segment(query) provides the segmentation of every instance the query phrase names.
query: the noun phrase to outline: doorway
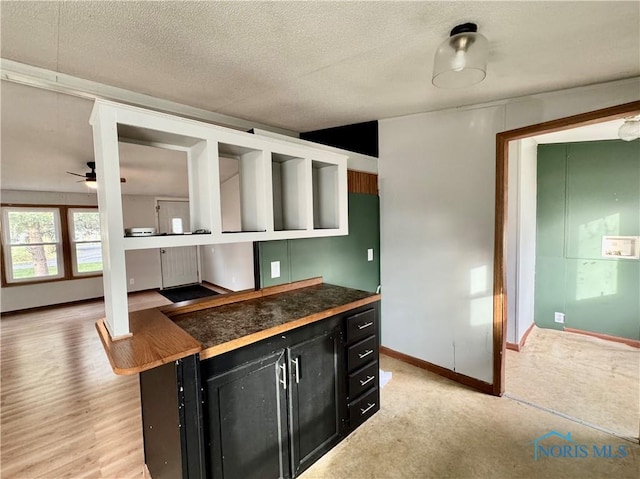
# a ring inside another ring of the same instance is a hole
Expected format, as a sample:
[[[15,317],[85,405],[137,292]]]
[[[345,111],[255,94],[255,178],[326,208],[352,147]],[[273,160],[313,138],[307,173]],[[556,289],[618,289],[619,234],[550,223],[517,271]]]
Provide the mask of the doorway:
[[[160,249],[162,284],[162,289],[197,283],[199,282],[198,252],[196,246],[185,246]],[[189,202],[185,200],[157,200],[156,208],[158,220],[158,233],[163,234],[179,234],[190,231],[190,223]]]
[[[510,148],[509,167],[509,199],[516,195],[517,201],[508,202],[507,285],[508,310],[505,395],[514,400],[569,417],[620,437],[638,438],[640,391],[638,372],[640,366],[640,313],[637,292],[640,287],[640,264],[632,259],[601,257],[601,237],[609,235],[638,235],[640,143],[620,141],[618,132],[622,119],[509,142],[511,146],[529,145],[527,148]]]
[[[640,113],[640,100],[622,105],[562,119],[556,120],[498,134],[496,140],[496,209],[494,271],[494,311],[493,326],[494,352],[493,391],[494,395],[502,395],[505,391],[505,369],[508,309],[507,296],[507,233],[509,150],[509,143],[515,140],[521,140],[545,133],[550,133],[626,117]]]

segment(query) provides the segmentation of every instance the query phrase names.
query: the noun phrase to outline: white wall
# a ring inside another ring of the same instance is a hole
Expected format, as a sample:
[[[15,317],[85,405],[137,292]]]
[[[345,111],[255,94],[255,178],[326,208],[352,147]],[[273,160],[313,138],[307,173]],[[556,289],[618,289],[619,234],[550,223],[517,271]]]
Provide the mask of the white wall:
[[[522,140],[509,142],[509,162],[507,255],[507,293],[508,306],[507,342],[518,344],[527,330],[534,323],[534,298],[536,231],[537,145],[535,140],[529,138]]]
[[[125,252],[127,275],[128,281],[127,290],[130,292],[161,288],[162,284],[160,252],[156,249],[148,250],[133,250]],[[123,218],[124,228],[139,227],[156,227],[157,223],[156,206],[156,198],[152,196],[135,196],[123,195]],[[134,284],[130,284],[133,278]]]
[[[381,273],[383,289],[382,310],[382,344],[392,349],[481,380],[492,383],[492,317],[495,186],[495,137],[498,132],[637,100],[640,96],[640,78],[526,97],[498,103],[388,119],[379,122],[380,159],[379,172],[381,199]]]
[[[233,291],[237,291],[254,288],[253,253],[252,243],[232,243],[225,244],[201,246],[202,270],[202,279],[208,282],[228,289]]]
[[[103,285],[102,276],[65,281],[30,285],[5,287],[0,290],[1,311],[4,312],[94,298],[103,296]],[[142,250],[140,251],[128,251],[126,257],[128,278],[134,278],[134,285],[128,287],[130,292],[156,288],[161,286],[160,263],[158,250]],[[2,190],[2,203],[28,204],[83,205],[97,206],[96,194],[63,193]],[[156,222],[155,217],[155,201],[153,197],[135,196],[123,196],[123,211],[125,227],[136,226],[154,226]]]
[[[202,280],[235,291],[254,289],[253,250],[252,243],[234,243],[228,244],[201,246],[200,250],[202,269],[201,276]],[[235,175],[221,184],[221,204],[225,206],[222,215],[222,221],[225,229],[232,230],[241,230],[239,175]]]

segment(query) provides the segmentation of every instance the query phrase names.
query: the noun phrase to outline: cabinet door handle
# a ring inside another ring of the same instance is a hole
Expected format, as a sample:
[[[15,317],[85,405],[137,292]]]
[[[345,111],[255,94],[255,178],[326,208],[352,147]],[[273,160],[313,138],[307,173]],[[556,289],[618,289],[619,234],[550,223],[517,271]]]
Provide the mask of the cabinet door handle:
[[[374,403],[368,403],[368,407],[367,407],[364,409],[361,408],[361,415],[363,415],[365,414],[374,407],[375,407],[376,404]]]
[[[298,384],[300,379],[299,366],[299,361],[300,357],[293,359],[291,361],[295,366],[295,375],[296,383]]]
[[[374,350],[368,350],[361,354],[359,353],[358,355],[360,360],[368,356],[374,352]]]
[[[373,325],[373,322],[368,322],[357,326],[359,330],[362,330]]]
[[[361,387],[367,384],[376,378],[374,377],[376,376],[367,376],[367,379],[363,381],[364,380],[360,380]]]
[[[282,371],[282,376],[280,380],[279,378],[279,382],[283,385],[283,389],[286,390],[287,388],[287,379],[286,368],[286,364],[282,364],[281,363],[280,368]]]

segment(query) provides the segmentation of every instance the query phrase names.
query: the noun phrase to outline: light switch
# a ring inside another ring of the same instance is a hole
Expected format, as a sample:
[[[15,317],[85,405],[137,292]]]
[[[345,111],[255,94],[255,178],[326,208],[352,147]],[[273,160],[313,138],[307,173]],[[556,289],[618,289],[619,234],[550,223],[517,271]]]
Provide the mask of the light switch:
[[[371,248],[367,250],[367,259],[369,262],[373,261],[374,257],[373,258],[374,252],[375,251]]]
[[[278,261],[273,261],[275,262],[271,262],[271,278],[276,278],[280,277],[280,262]]]

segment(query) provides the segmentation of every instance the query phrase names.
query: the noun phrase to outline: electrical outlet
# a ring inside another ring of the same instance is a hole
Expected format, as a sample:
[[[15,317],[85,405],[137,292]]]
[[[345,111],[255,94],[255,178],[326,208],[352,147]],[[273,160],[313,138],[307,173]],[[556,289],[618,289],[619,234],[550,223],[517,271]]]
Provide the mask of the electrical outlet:
[[[373,248],[371,248],[367,250],[367,259],[369,262],[373,261],[374,257],[374,252]]]
[[[279,278],[280,276],[280,261],[273,261],[275,262],[271,262],[271,278]]]
[[[557,323],[562,323],[562,325],[565,321],[565,314],[560,312],[555,312],[554,315],[554,321]]]
[[[129,284],[132,285],[134,285],[135,281],[135,279],[134,278],[130,278],[129,280]]]

